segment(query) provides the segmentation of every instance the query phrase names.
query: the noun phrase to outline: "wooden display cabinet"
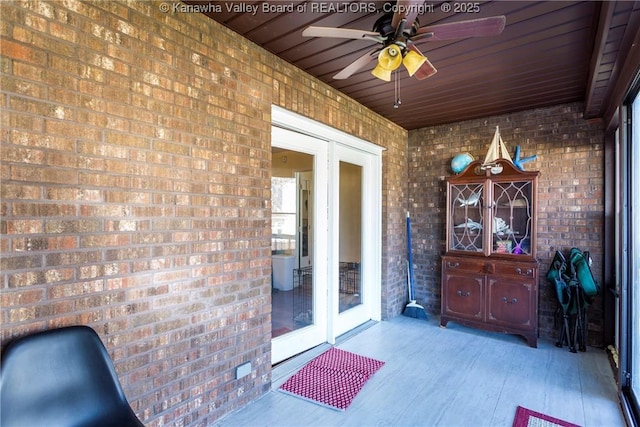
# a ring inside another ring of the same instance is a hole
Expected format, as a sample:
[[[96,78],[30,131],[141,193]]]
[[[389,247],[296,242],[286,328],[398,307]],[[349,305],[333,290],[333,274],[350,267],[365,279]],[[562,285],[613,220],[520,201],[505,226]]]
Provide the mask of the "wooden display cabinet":
[[[490,331],[522,335],[532,347],[537,347],[538,325],[538,263],[536,259],[536,203],[538,172],[520,171],[508,160],[498,159],[493,167],[483,168],[480,161],[474,161],[460,174],[447,179],[446,253],[442,258],[442,287],[441,326],[445,327],[450,320],[461,324]]]

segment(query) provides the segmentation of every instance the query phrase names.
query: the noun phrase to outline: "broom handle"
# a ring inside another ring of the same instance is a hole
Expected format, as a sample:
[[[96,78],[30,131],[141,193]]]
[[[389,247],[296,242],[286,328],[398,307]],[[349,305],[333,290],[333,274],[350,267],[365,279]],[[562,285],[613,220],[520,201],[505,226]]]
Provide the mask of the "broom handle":
[[[410,214],[408,210],[407,213],[406,223],[407,231],[407,245],[408,257],[409,279],[409,297],[410,301],[414,301],[414,272],[413,268],[411,236],[411,229]]]

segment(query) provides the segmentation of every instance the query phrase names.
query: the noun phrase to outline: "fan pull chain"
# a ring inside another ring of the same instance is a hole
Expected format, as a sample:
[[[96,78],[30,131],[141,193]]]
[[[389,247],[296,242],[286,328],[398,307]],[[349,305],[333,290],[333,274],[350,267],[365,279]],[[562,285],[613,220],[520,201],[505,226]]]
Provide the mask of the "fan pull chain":
[[[394,71],[394,88],[395,102],[392,106],[397,109],[401,104],[402,102],[400,96],[400,84],[397,71]]]

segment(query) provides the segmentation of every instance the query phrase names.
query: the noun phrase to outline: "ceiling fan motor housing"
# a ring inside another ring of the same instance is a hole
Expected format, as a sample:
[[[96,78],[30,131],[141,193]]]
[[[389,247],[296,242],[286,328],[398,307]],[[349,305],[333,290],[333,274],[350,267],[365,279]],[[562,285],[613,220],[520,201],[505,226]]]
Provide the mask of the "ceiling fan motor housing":
[[[395,28],[392,26],[392,22],[393,14],[385,14],[376,20],[373,27],[373,31],[379,32],[382,37],[388,37],[392,36],[395,32]]]
[[[396,32],[396,28],[393,27],[392,22],[394,14],[392,13],[387,13],[378,18],[373,27],[373,31],[377,32],[383,37],[387,37],[386,44],[394,43],[394,36]],[[404,36],[408,39],[414,36],[417,32],[420,27],[418,18],[416,18],[414,22],[409,25],[405,25],[404,32]]]

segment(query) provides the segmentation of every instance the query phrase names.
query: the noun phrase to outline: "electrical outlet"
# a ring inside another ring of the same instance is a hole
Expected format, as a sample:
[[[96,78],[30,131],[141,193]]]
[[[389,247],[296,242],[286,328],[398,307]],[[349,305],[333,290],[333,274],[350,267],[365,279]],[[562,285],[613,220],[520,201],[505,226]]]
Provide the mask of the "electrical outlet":
[[[251,362],[247,362],[243,364],[236,367],[236,379],[239,379],[244,377],[250,374],[252,369]]]

